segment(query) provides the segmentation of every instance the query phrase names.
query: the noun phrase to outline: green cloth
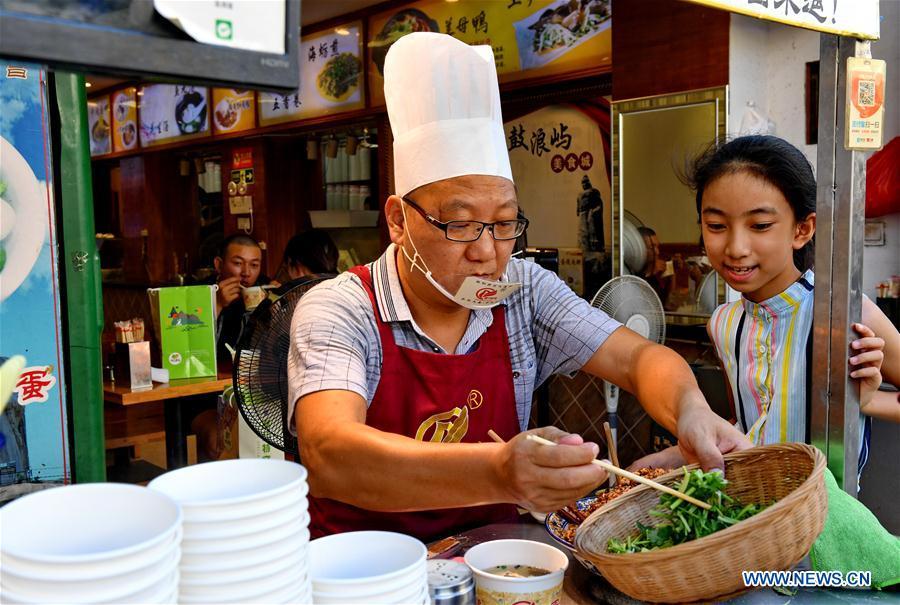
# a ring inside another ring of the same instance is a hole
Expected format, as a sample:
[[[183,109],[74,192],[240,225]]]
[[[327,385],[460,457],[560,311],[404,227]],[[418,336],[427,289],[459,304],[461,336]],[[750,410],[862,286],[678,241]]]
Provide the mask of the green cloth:
[[[880,589],[900,583],[900,538],[889,533],[866,507],[839,487],[832,473],[826,469],[825,478],[828,500],[828,512],[823,530],[811,549],[810,556],[812,567],[815,571],[842,571],[845,575],[849,571],[870,571],[872,575],[872,588]]]

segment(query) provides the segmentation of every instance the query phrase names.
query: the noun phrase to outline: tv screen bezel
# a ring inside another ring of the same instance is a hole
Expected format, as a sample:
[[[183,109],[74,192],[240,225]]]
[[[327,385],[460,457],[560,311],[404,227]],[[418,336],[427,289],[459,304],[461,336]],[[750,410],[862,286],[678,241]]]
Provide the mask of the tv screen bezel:
[[[0,56],[7,60],[24,60],[75,71],[170,82],[187,82],[218,87],[267,89],[281,91],[298,89],[299,85],[300,0],[286,0],[286,24],[297,24],[286,28],[285,38],[286,53],[282,55],[237,49],[145,34],[59,19],[36,16],[0,9]],[[182,56],[190,56],[190,61],[179,61]]]

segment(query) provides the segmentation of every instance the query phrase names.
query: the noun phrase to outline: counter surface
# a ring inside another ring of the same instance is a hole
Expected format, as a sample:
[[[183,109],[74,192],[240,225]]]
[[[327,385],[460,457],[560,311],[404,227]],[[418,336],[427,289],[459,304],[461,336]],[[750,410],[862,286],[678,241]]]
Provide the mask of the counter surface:
[[[452,556],[462,556],[468,548],[487,541],[499,539],[526,539],[545,543],[559,548],[568,555],[570,563],[566,572],[560,605],[582,605],[600,603],[615,605],[636,605],[641,603],[620,592],[608,583],[585,568],[573,557],[571,552],[563,548],[550,537],[543,525],[528,520],[518,524],[493,524],[453,536],[461,543],[461,549]],[[744,605],[759,605],[777,603],[806,604],[837,603],[898,603],[897,593],[873,591],[861,591],[804,588],[792,597],[782,595],[771,589],[758,589],[743,594],[726,602]]]
[[[105,381],[103,385],[104,389],[104,400],[113,404],[128,405],[159,401],[189,396],[213,393],[220,393],[228,386],[232,384],[232,378],[230,374],[219,373],[218,377],[210,377],[173,380],[168,383],[153,383],[152,389],[133,391],[128,386],[118,386],[114,383]]]

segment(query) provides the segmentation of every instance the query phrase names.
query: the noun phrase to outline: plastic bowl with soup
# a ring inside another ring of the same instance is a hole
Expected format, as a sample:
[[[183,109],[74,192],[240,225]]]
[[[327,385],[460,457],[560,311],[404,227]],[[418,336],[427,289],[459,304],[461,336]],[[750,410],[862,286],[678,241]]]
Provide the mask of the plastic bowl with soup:
[[[537,605],[551,605],[560,601],[564,575],[568,565],[568,556],[558,548],[539,542],[525,540],[509,539],[486,542],[469,549],[464,558],[475,576],[477,602],[481,605],[505,605],[509,603],[528,602]]]

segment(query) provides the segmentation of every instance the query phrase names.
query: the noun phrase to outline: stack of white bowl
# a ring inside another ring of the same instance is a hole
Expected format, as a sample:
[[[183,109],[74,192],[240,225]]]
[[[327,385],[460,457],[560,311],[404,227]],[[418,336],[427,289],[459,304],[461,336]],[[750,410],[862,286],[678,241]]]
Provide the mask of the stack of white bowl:
[[[414,538],[398,533],[376,531],[360,531],[332,535],[314,540],[310,545],[310,569],[313,603],[325,605],[338,604],[404,604],[427,605],[429,601],[426,558],[427,550],[422,542]]]
[[[306,469],[297,463],[267,459],[237,459],[194,465],[164,474],[151,482],[148,487],[168,495],[181,504],[184,517],[179,592],[179,603],[310,603],[312,599],[307,563],[309,541]]]
[[[182,516],[180,506],[166,495],[133,485],[98,483],[76,485],[44,490],[20,498],[0,509],[0,603],[177,603]]]

